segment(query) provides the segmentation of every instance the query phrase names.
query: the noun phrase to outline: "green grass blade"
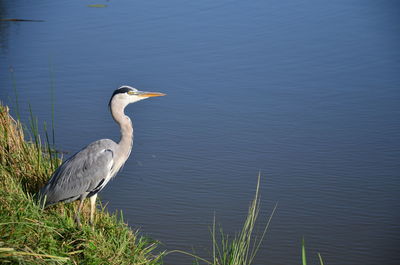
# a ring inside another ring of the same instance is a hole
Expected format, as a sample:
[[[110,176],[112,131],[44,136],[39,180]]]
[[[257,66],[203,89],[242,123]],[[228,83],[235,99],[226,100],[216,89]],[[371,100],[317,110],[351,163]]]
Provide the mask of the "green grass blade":
[[[307,265],[306,259],[306,255],[305,242],[304,237],[302,240],[302,265]]]
[[[46,122],[44,122],[44,129],[46,140],[46,145],[49,157],[50,163],[50,167],[52,171],[55,170],[55,163],[53,161],[53,155],[49,140],[49,138],[47,128]]]
[[[318,253],[319,261],[320,261],[320,265],[324,265],[322,257],[320,253]]]

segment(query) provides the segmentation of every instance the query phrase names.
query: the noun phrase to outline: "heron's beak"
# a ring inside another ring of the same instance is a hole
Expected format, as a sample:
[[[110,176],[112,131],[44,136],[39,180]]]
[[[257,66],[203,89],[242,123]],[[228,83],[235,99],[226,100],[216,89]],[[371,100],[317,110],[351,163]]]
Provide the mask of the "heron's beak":
[[[164,96],[167,94],[156,92],[143,92],[139,95],[137,96],[142,97],[155,97]]]

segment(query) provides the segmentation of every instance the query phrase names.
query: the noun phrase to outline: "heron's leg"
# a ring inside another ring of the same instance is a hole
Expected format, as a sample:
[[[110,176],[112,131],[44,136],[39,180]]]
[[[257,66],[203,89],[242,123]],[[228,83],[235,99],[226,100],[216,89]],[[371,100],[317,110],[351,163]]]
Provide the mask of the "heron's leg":
[[[90,198],[90,205],[91,203],[90,212],[90,223],[93,227],[94,223],[94,215],[96,208],[96,202],[97,194],[96,194],[91,197]]]
[[[80,205],[79,203],[78,209],[75,215],[75,220],[79,228],[80,227],[82,226],[80,221],[80,217],[79,215],[82,209],[84,204],[84,199],[86,198],[81,198],[80,201]]]

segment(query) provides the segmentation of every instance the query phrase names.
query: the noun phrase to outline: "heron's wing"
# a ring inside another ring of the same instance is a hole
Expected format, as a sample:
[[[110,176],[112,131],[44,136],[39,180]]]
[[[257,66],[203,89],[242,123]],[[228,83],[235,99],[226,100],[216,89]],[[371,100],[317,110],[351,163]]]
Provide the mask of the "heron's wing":
[[[111,177],[111,171],[114,164],[114,156],[117,145],[115,142],[106,139],[97,141],[89,145],[71,157],[58,167],[45,187],[41,188],[40,195],[43,199],[46,195],[46,205],[50,205],[62,201],[72,201],[80,198],[84,198],[88,195],[93,195],[103,188]]]

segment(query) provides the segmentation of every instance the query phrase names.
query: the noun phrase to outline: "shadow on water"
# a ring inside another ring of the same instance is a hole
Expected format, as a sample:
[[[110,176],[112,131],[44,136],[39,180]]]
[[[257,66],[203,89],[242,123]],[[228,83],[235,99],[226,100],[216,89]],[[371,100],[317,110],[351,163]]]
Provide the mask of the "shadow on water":
[[[4,53],[6,53],[8,45],[8,35],[9,23],[2,22],[0,21],[0,50]],[[7,14],[7,8],[5,2],[6,1],[0,1],[0,20],[4,19],[6,18]]]
[[[9,18],[8,11],[8,7],[6,2],[4,1],[0,1],[0,51],[1,49],[3,53],[6,53],[8,49],[8,38],[10,23],[29,22],[45,22],[45,20],[32,19],[14,18]]]
[[[15,19],[0,19],[0,21],[7,22],[45,22],[44,20],[40,20],[26,19],[19,19],[13,18]]]

